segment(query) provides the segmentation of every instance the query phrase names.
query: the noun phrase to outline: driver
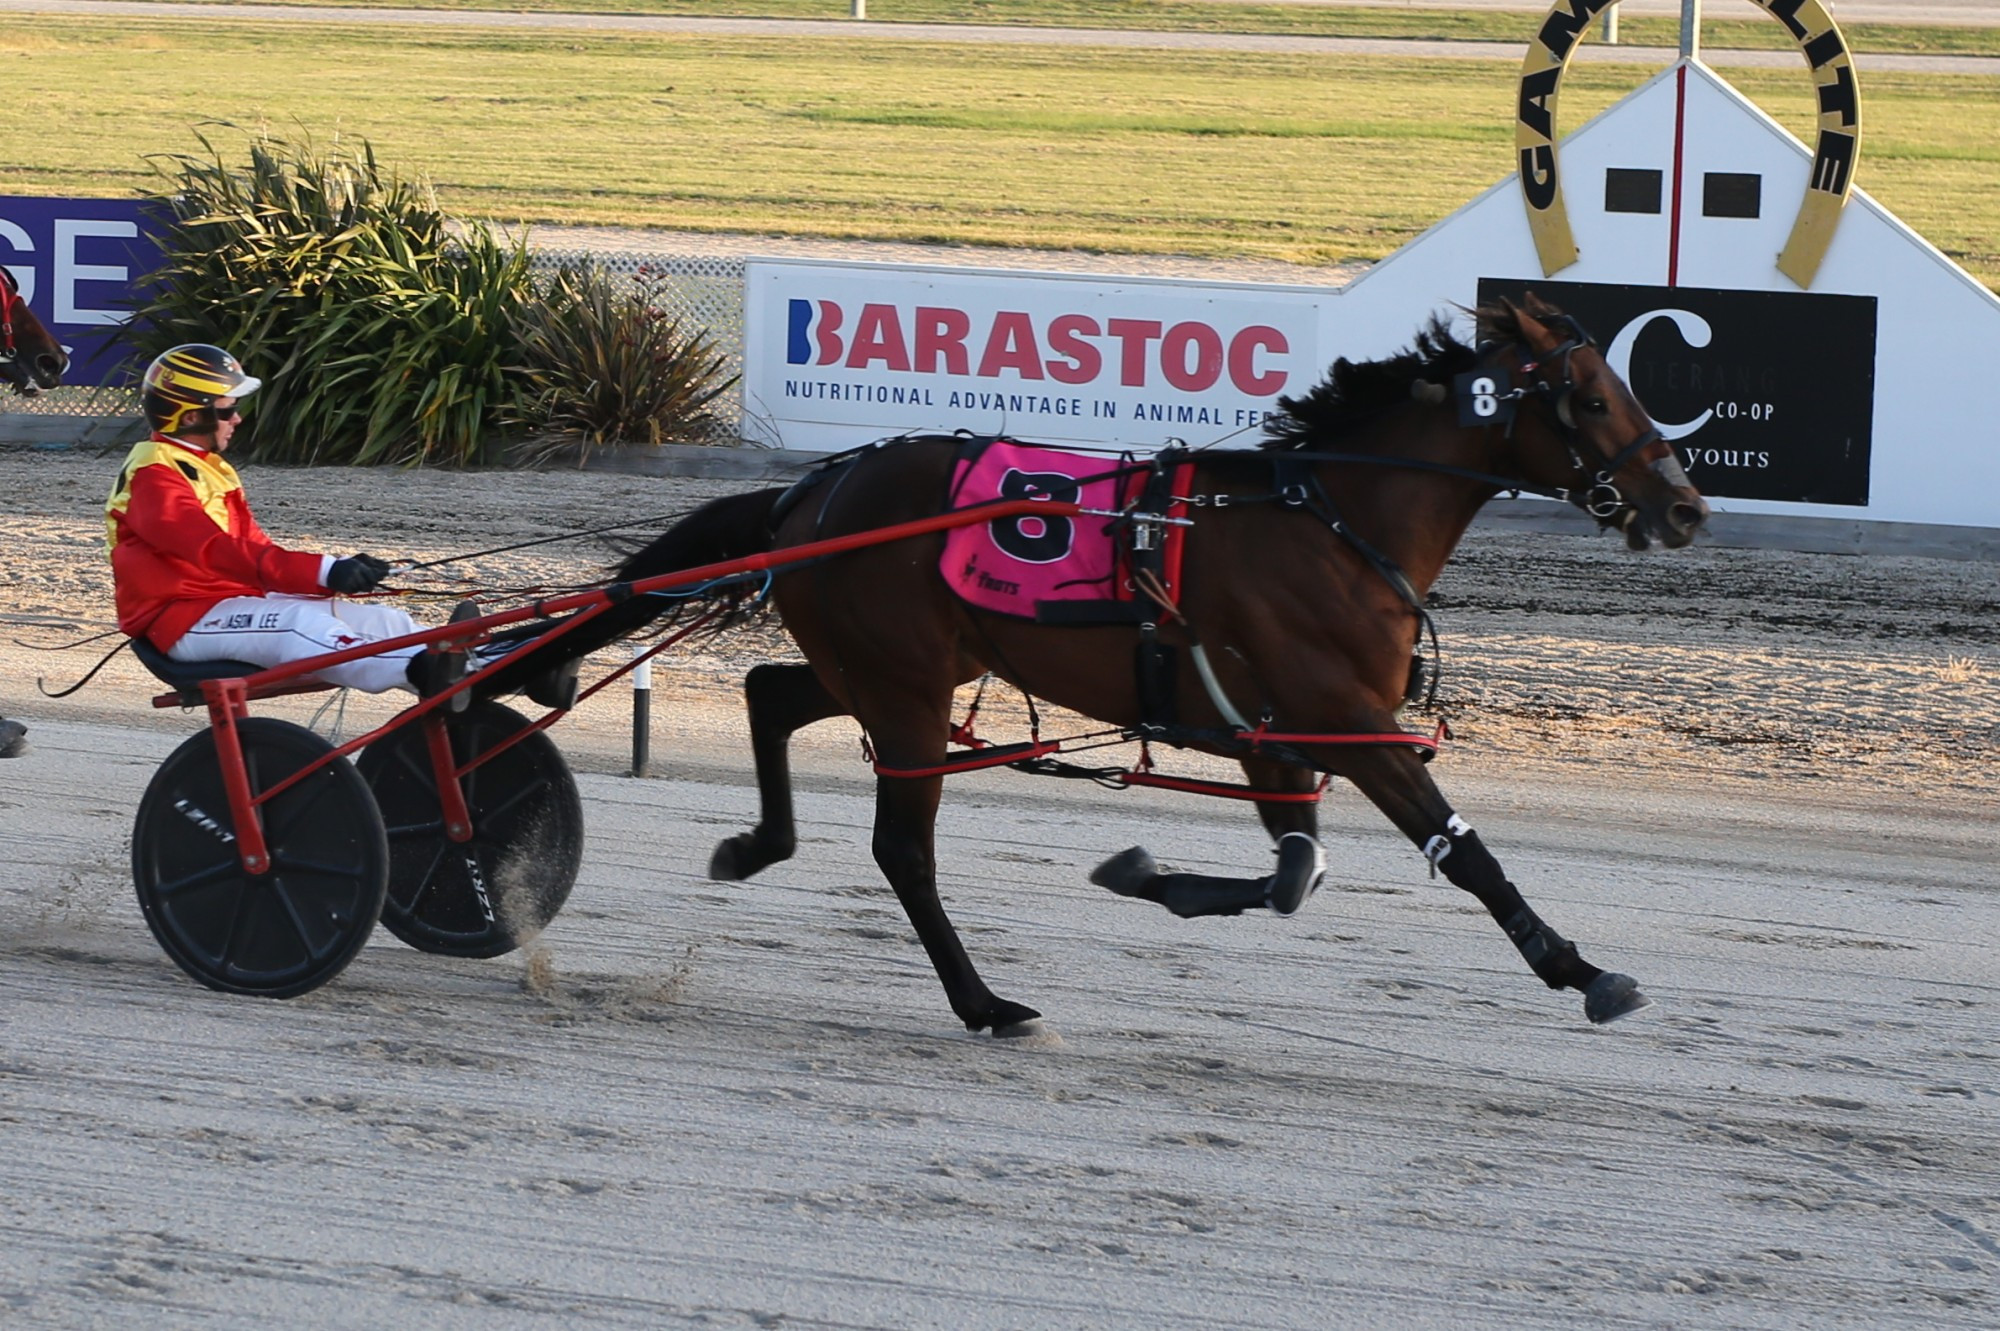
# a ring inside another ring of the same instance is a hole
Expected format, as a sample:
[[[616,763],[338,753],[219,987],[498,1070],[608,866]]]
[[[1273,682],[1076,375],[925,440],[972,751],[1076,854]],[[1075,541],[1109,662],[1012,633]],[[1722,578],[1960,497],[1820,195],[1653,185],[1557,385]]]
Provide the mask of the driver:
[[[230,660],[268,667],[421,631],[422,626],[395,606],[339,599],[372,591],[391,569],[385,561],[360,552],[343,558],[283,548],[266,536],[252,514],[238,474],[224,457],[239,421],[239,403],[261,386],[228,351],[209,344],[185,344],[155,358],[143,378],[143,409],[152,433],[129,454],[105,508],[119,629],[184,663]],[[328,683],[378,693],[402,686],[427,697],[446,688],[465,672],[462,652],[428,652],[420,645],[393,648],[317,672]],[[467,602],[452,618],[477,611]]]

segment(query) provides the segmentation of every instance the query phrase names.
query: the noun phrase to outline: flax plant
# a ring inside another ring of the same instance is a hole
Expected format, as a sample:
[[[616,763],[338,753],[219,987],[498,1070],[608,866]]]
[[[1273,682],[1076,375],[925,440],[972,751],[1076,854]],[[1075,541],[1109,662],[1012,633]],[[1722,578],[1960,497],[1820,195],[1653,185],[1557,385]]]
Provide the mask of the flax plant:
[[[250,403],[238,447],[257,458],[300,463],[465,463],[478,460],[500,417],[517,415],[518,392],[505,368],[513,357],[512,321],[534,294],[525,241],[502,242],[485,224],[452,225],[427,186],[384,170],[366,139],[319,149],[307,135],[294,141],[264,133],[249,135],[247,167],[231,161],[209,135],[197,130],[203,152],[156,157],[166,263],[152,277],[129,334],[141,359],[183,342],[210,342],[233,349],[266,386]]]
[[[515,370],[525,391],[520,415],[512,422],[534,431],[510,450],[515,461],[542,463],[573,452],[580,465],[593,446],[613,443],[714,442],[725,424],[707,409],[738,377],[723,374],[725,359],[704,331],[691,330],[664,308],[663,275],[643,268],[635,280],[621,280],[592,260],[565,262],[543,281],[537,301],[518,307],[513,314],[521,361]]]

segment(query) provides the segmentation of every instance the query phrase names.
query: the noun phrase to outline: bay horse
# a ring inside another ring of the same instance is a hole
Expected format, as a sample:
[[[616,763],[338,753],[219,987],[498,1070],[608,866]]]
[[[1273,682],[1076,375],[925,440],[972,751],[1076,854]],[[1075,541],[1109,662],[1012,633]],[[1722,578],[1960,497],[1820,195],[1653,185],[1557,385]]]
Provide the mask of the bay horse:
[[[4,265],[0,265],[0,376],[18,395],[31,396],[41,390],[59,387],[70,359],[60,344],[29,307],[12,272]]]
[[[1265,828],[1278,844],[1278,873],[1248,880],[1162,873],[1140,847],[1111,858],[1090,876],[1098,885],[1190,915],[1297,909],[1324,870],[1310,795],[1323,772],[1349,780],[1420,849],[1432,868],[1480,901],[1547,987],[1581,991],[1588,1019],[1602,1024],[1650,1004],[1630,977],[1598,969],[1534,911],[1426,773],[1420,744],[1337,740],[1407,738],[1395,719],[1410,693],[1424,597],[1482,504],[1503,490],[1529,489],[1570,499],[1637,548],[1687,546],[1709,511],[1634,395],[1574,320],[1532,296],[1476,310],[1477,345],[1463,345],[1435,315],[1404,354],[1368,363],[1335,362],[1329,379],[1300,398],[1283,398],[1257,449],[1189,451],[1195,517],[1186,531],[1175,621],[1061,628],[977,611],[952,595],[939,571],[941,535],[894,540],[777,572],[770,593],[805,663],[757,665],[744,681],[761,809],[756,828],[721,842],[708,869],[715,880],[742,880],[794,854],[795,840],[788,739],[800,727],[844,714],[858,719],[878,765],[873,850],[966,1028],[1002,1036],[1036,1030],[1038,1011],[994,994],[976,971],[938,897],[933,842],[957,687],[990,672],[1031,696],[1142,734],[1155,714],[1134,656],[1142,646],[1208,649],[1164,685],[1179,730],[1155,729],[1172,743],[1238,758],[1251,789],[1299,798],[1257,804]],[[624,580],[683,570],[927,517],[943,510],[960,439],[936,435],[889,441],[837,459],[798,486],[730,496],[694,511],[618,567]],[[632,630],[662,609],[640,596],[498,667],[485,687],[493,693]],[[1288,742],[1259,748],[1225,719],[1251,710]]]

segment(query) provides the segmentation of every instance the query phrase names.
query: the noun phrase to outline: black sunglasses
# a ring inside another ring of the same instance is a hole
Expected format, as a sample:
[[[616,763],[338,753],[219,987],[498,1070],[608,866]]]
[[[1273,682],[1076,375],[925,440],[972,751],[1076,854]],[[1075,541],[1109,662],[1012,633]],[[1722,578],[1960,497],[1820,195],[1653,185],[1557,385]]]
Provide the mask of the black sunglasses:
[[[215,419],[219,422],[238,418],[240,414],[240,408],[236,405],[228,406],[212,406],[208,409],[213,413]]]

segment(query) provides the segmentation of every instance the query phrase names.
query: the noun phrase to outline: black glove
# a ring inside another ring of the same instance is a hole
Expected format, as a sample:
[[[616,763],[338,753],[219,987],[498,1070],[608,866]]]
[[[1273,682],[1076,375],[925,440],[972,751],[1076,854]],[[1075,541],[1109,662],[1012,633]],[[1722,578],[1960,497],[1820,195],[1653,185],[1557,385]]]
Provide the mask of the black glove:
[[[337,561],[329,568],[326,578],[326,586],[333,592],[345,595],[363,594],[374,589],[390,572],[391,564],[366,554],[357,554]]]

